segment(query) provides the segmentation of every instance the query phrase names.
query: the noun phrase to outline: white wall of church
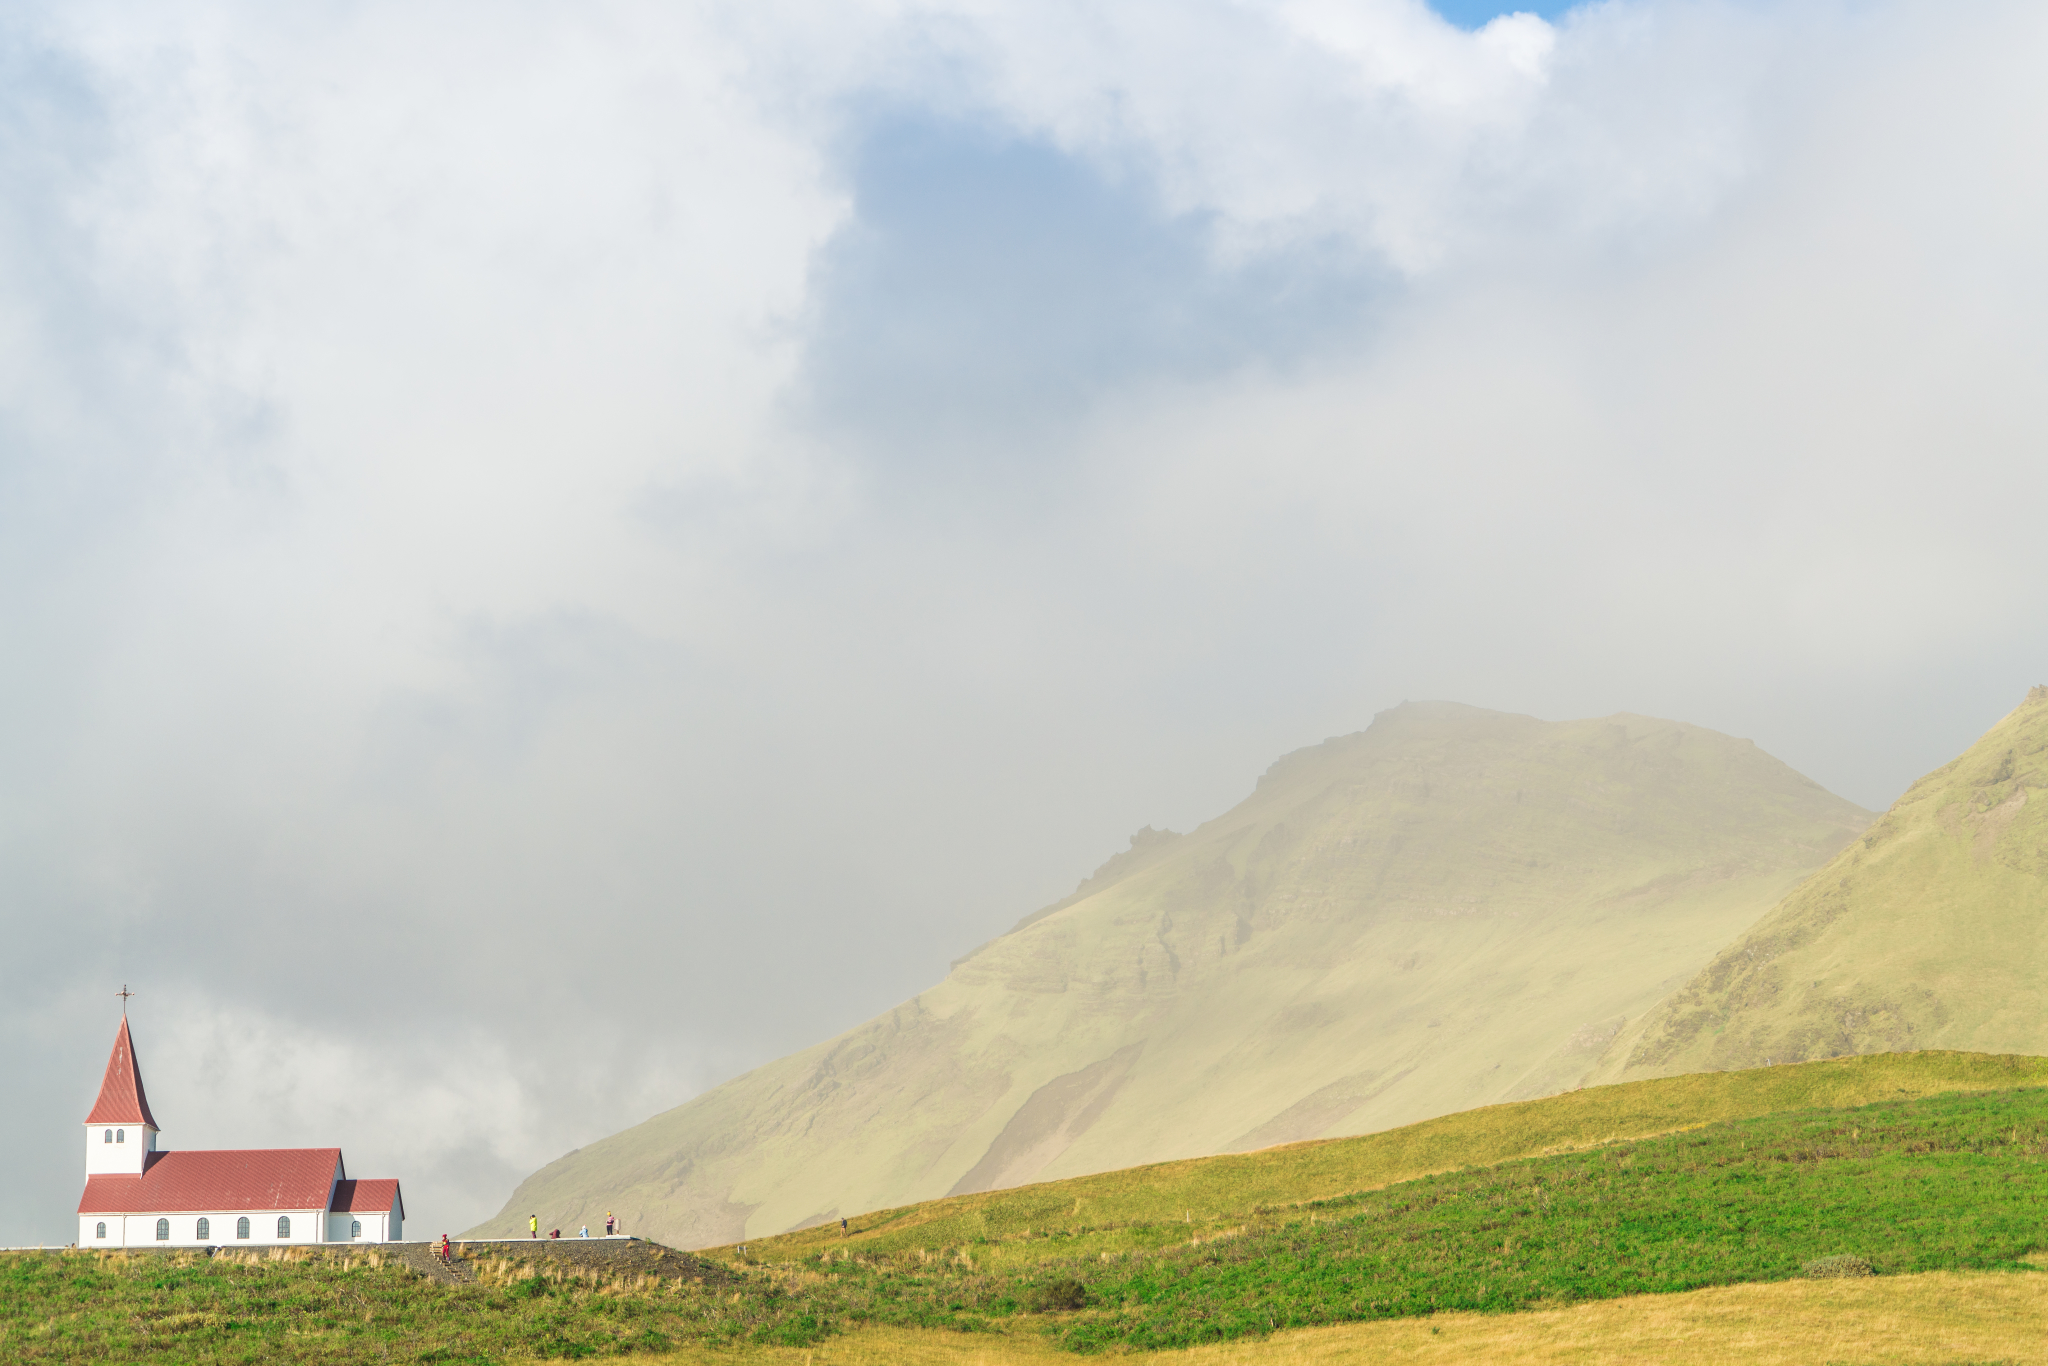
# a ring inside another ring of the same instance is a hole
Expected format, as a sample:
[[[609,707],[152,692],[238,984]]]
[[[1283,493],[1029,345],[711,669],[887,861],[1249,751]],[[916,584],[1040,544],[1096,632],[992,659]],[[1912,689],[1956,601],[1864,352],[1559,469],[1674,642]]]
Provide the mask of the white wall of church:
[[[377,1242],[396,1241],[399,1237],[399,1220],[394,1212],[366,1213],[330,1212],[327,1216],[327,1242]],[[354,1223],[360,1223],[360,1234],[351,1232]]]
[[[267,1211],[239,1211],[154,1214],[81,1214],[78,1246],[83,1249],[124,1247],[269,1246],[321,1243],[327,1212],[323,1210]],[[278,1236],[278,1220],[281,1214],[290,1219],[289,1236]],[[167,1221],[168,1238],[157,1238],[158,1219]],[[249,1220],[249,1237],[239,1237],[239,1220]],[[198,1221],[203,1218],[209,1223],[204,1237],[198,1231]]]
[[[86,1125],[86,1175],[111,1174],[140,1174],[146,1154],[155,1150],[157,1136],[155,1131],[137,1124]]]

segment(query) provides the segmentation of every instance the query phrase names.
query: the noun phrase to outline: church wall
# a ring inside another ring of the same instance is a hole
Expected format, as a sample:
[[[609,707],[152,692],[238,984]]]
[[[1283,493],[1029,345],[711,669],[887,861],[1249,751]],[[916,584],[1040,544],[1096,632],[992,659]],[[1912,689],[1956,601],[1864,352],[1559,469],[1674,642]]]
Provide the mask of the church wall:
[[[350,1242],[365,1243],[395,1241],[399,1235],[390,1226],[396,1222],[389,1213],[347,1212],[330,1212],[327,1216],[327,1241],[337,1243]],[[352,1236],[350,1230],[351,1221],[360,1221],[362,1228],[361,1236]]]
[[[232,1210],[223,1212],[201,1211],[154,1214],[80,1214],[78,1246],[83,1249],[124,1247],[147,1248],[217,1246],[225,1247],[317,1244],[324,1240],[326,1210]],[[276,1234],[276,1222],[281,1213],[291,1218],[291,1238],[281,1240]],[[251,1235],[247,1240],[235,1237],[238,1218],[250,1219]],[[170,1236],[166,1241],[155,1238],[158,1218],[169,1220]],[[203,1216],[210,1220],[209,1236],[202,1240],[196,1234],[197,1220]],[[96,1226],[103,1221],[107,1226],[107,1237],[96,1237]]]

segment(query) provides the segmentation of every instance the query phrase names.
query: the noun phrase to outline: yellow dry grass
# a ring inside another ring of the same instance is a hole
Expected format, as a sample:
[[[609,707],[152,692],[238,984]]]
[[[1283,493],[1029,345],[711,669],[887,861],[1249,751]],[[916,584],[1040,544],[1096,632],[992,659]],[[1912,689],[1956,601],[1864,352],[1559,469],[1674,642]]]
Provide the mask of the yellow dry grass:
[[[1646,1296],[1510,1315],[1455,1314],[1291,1332],[1264,1339],[1175,1352],[1117,1357],[1133,1366],[1403,1366],[1411,1363],[1487,1363],[1491,1366],[1617,1366],[1667,1362],[1701,1366],[1958,1366],[1963,1363],[2048,1363],[2048,1274],[1936,1273],[1916,1276],[1732,1286],[1676,1295]],[[1049,1366],[1086,1360],[1056,1351],[1033,1333],[1005,1336],[868,1329],[809,1349],[688,1352],[662,1359],[678,1366],[717,1362],[727,1366]]]

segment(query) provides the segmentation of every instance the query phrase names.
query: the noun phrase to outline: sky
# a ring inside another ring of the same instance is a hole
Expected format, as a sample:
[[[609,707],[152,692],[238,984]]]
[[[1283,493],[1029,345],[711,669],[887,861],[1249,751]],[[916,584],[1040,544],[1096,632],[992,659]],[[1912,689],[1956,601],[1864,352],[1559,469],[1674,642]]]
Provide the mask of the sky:
[[[70,1240],[82,1129],[128,986],[139,1057],[168,1147],[342,1145],[353,1174],[402,1178],[414,1233],[460,1232],[543,1162],[915,995],[972,947],[1064,893],[1145,824],[1184,830],[1229,808],[1281,753],[1357,730],[1403,699],[1444,698],[1556,719],[1639,711],[1747,737],[1836,792],[1880,809],[2048,679],[2048,421],[2039,384],[2048,356],[2048,10],[1855,0],[1616,0],[1514,13],[1395,0],[778,0],[529,4],[70,0],[0,5],[0,1084],[0,1245]]]

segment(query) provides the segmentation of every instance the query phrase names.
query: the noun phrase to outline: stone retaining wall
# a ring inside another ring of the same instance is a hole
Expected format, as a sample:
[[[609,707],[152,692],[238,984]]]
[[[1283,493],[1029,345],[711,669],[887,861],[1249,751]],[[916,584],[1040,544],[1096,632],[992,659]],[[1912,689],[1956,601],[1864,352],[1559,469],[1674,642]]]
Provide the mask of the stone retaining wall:
[[[726,1266],[695,1255],[636,1237],[617,1236],[605,1238],[521,1239],[475,1239],[450,1242],[453,1256],[466,1262],[482,1259],[503,1258],[538,1271],[552,1270],[596,1271],[603,1274],[646,1275],[718,1285],[738,1279]],[[438,1242],[425,1246],[438,1250]]]

